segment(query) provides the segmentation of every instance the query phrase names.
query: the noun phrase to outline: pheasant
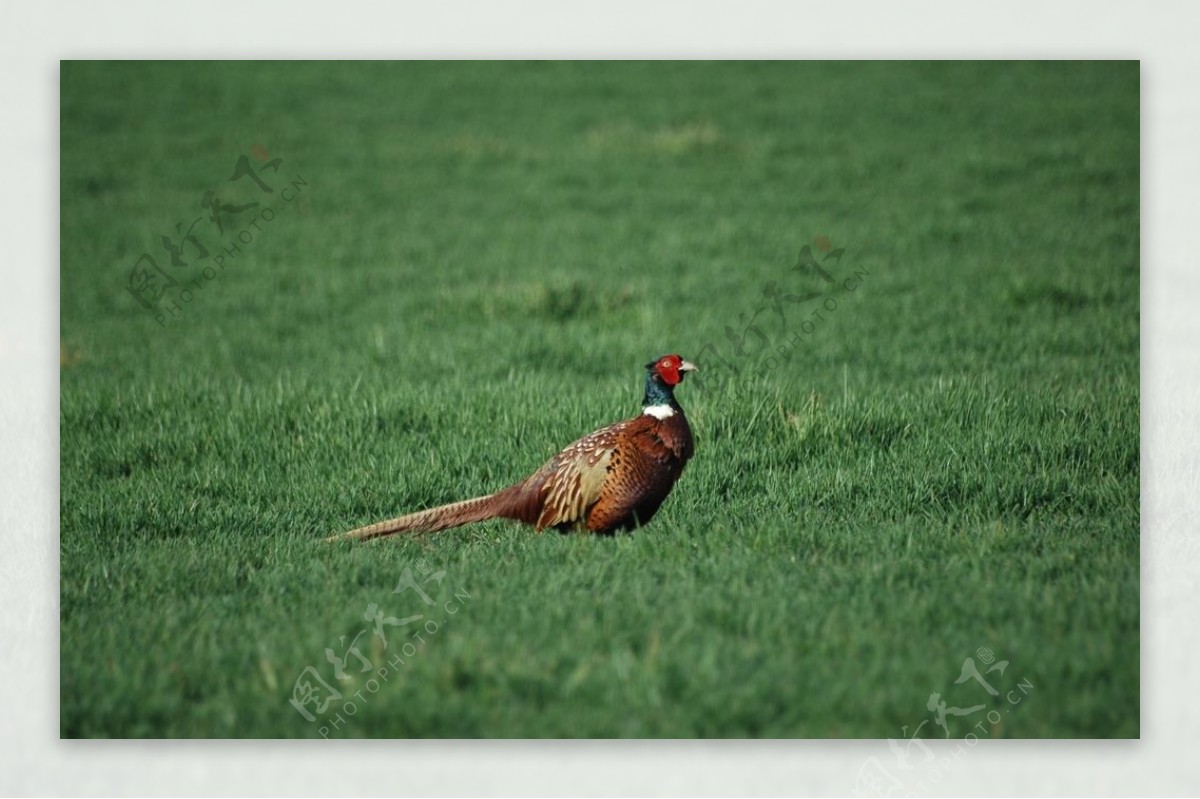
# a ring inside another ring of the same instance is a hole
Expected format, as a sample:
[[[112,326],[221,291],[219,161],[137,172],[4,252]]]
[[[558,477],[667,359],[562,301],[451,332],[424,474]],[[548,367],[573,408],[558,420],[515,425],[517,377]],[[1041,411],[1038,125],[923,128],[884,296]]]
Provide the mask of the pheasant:
[[[538,533],[549,527],[564,532],[580,528],[599,534],[612,534],[619,530],[635,528],[650,521],[681,474],[694,449],[691,429],[673,393],[687,372],[698,370],[695,365],[672,353],[647,364],[643,411],[639,416],[604,427],[574,442],[521,482],[490,495],[444,505],[353,530],[324,540],[365,540],[401,533],[429,533],[496,518],[510,519],[534,526]]]

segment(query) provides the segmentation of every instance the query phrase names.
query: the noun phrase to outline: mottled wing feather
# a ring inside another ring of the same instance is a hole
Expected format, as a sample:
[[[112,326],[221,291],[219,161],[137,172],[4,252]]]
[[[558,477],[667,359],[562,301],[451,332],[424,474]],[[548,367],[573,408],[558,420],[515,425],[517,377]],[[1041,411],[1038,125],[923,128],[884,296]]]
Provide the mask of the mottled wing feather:
[[[611,457],[610,469],[601,496],[588,512],[587,527],[594,532],[611,533],[618,529],[635,527],[649,521],[653,517],[679,477],[691,453],[692,446],[690,432],[681,413],[661,420],[647,413],[628,422]]]
[[[540,481],[543,494],[542,511],[536,523],[537,530],[561,525],[582,523],[591,507],[600,498],[613,455],[619,443],[619,436],[629,422],[622,422],[594,432],[570,445],[543,467]]]

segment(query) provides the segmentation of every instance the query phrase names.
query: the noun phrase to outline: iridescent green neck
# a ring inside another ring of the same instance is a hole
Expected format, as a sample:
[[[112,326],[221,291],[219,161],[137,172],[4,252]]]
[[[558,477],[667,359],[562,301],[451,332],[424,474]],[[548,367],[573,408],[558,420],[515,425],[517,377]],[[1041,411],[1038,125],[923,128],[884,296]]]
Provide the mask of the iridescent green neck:
[[[643,401],[643,408],[658,406],[667,406],[674,409],[681,409],[675,399],[673,387],[666,384],[660,379],[658,375],[651,371],[647,373],[645,393]]]

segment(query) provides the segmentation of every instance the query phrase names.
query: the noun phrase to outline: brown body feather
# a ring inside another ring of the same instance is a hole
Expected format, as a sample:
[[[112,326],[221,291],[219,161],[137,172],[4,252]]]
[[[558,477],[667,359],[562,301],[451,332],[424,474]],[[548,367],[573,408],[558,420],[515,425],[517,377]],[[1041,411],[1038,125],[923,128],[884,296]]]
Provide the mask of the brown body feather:
[[[364,527],[326,539],[330,541],[346,539],[363,540],[400,533],[429,533],[496,518],[507,518],[533,525],[539,532],[549,527],[564,531],[581,527],[595,533],[608,534],[645,524],[655,515],[694,452],[692,433],[682,410],[675,406],[671,414],[661,419],[649,413],[599,429],[561,451],[526,479],[495,494],[441,506]]]

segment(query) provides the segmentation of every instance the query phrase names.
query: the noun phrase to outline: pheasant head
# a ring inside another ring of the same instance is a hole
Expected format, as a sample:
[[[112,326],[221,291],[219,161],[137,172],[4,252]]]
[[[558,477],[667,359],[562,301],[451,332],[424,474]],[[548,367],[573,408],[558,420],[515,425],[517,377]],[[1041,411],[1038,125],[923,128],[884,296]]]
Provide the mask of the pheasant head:
[[[646,388],[643,403],[643,413],[662,419],[672,416],[681,410],[674,397],[674,387],[682,382],[687,372],[699,370],[695,365],[675,353],[661,357],[647,364]]]

